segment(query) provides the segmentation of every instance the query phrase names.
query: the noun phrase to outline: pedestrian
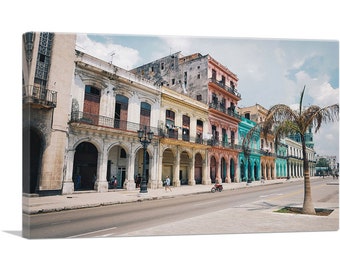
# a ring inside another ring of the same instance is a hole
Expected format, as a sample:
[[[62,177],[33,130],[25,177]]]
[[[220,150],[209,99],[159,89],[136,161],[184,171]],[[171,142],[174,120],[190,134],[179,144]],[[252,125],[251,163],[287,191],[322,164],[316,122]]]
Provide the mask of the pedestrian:
[[[116,176],[114,176],[113,181],[113,187],[115,191],[117,187],[117,180]]]
[[[165,180],[165,191],[169,190],[172,191],[172,188],[171,190],[170,186],[171,181],[168,175]]]

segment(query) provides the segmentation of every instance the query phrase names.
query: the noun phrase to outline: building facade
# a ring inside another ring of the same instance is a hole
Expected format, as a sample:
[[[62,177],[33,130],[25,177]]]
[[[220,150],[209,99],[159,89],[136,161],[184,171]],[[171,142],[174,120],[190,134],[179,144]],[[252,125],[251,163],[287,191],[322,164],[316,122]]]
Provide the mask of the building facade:
[[[71,193],[75,190],[93,189],[99,192],[105,192],[110,188],[109,181],[112,177],[117,177],[117,188],[135,189],[142,174],[143,154],[143,148],[138,138],[137,131],[145,128],[155,134],[154,138],[147,148],[146,172],[148,185],[153,189],[159,186],[158,158],[159,144],[159,131],[158,127],[159,121],[161,98],[161,89],[150,81],[137,77],[125,70],[106,62],[76,50],[75,68],[71,95],[72,105],[70,109],[71,115],[69,127],[69,133],[66,176],[63,187],[63,194]]]
[[[262,175],[261,170],[261,163],[260,140],[260,134],[255,134],[252,139],[252,140],[249,144],[249,149],[243,149],[243,151],[239,153],[239,173],[241,181],[253,181],[260,180]],[[239,141],[241,145],[244,139],[248,133],[256,124],[255,122],[243,116],[242,115],[241,121],[239,124]]]
[[[235,182],[240,180],[237,174],[238,160],[238,155],[241,150],[238,144],[238,124],[241,120],[235,109],[238,103],[241,99],[241,95],[238,93],[237,86],[238,79],[236,75],[209,55],[204,56],[198,53],[186,56],[179,52],[168,56],[136,68],[131,71],[137,75],[145,78],[154,80],[157,84],[165,86],[202,103],[208,105],[209,118],[208,133],[202,134],[203,139],[207,139],[210,146],[208,156],[209,178],[211,183],[220,182]]]
[[[302,146],[300,142],[292,139],[290,138],[286,138],[285,137],[284,142],[287,146],[287,157],[288,155],[287,164],[287,177],[290,178],[299,178],[304,177],[303,170],[303,161]],[[315,163],[316,165],[315,156],[315,152],[313,148],[307,147],[306,146],[306,150],[309,166],[309,170],[310,176],[314,176],[315,174]]]
[[[70,95],[72,84],[74,69],[74,51],[76,39],[76,35],[69,35],[53,33],[48,33],[31,32],[23,34],[22,55],[23,117],[23,193],[29,193],[52,194],[60,193],[65,175],[65,159],[68,142],[68,125],[69,109],[71,105]]]
[[[208,159],[208,151],[211,147],[208,144],[206,139],[203,139],[208,132],[208,106],[202,103],[192,99],[185,95],[179,93],[166,87],[162,87],[161,108],[159,123],[160,131],[158,167],[159,165],[158,187],[162,187],[162,180],[169,176],[173,186],[205,184],[210,184],[207,173]]]
[[[267,180],[276,179],[276,157],[274,139],[273,135],[269,134],[266,139],[262,133],[260,135],[260,148],[259,152],[261,157],[261,179]],[[268,110],[259,104],[257,104],[248,107],[238,108],[239,113],[248,119],[256,123],[260,123],[265,121],[267,114]]]

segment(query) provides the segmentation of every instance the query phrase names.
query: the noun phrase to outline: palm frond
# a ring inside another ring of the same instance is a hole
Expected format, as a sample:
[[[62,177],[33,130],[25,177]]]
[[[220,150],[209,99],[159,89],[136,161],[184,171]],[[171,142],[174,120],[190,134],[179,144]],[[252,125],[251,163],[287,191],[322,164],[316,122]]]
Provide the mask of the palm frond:
[[[303,114],[302,113],[303,107],[303,99],[305,91],[305,87],[306,87],[305,85],[301,93],[300,97],[299,108],[299,113],[300,111],[299,115]]]
[[[313,105],[309,107],[303,112],[302,117],[304,119],[305,131],[311,124],[314,128],[316,133],[320,128],[321,124],[325,124],[330,122],[334,122],[335,120],[339,121],[339,104],[334,104],[323,108],[318,107],[320,106]]]

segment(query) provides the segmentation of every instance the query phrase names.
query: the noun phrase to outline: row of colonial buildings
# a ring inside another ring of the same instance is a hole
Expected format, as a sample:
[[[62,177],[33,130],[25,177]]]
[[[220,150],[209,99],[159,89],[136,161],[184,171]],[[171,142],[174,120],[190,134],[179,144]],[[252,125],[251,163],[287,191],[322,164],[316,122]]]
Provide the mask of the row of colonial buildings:
[[[146,150],[146,176],[148,187],[154,189],[163,187],[162,181],[169,175],[173,186],[236,182],[253,180],[298,177],[303,177],[302,147],[298,137],[285,138],[275,152],[274,138],[264,139],[262,135],[254,136],[247,153],[241,147],[243,139],[250,129],[265,119],[267,110],[259,104],[245,108],[240,108],[241,95],[238,90],[238,76],[209,55],[194,54],[185,56],[178,52],[129,71],[94,57],[76,49],[76,34],[41,33],[23,34],[23,192],[28,193],[51,194],[68,194],[80,190],[108,191],[110,178],[117,177],[119,188],[136,189],[143,171],[144,151],[137,134],[138,130],[144,129],[154,135]],[[310,163],[310,173],[314,174],[315,158],[312,133],[309,133],[307,150]]]

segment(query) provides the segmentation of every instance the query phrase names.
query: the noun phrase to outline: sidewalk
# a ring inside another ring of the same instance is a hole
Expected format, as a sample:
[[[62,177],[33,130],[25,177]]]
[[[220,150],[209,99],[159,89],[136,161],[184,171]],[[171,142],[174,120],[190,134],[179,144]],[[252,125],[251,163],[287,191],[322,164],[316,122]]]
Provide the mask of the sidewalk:
[[[41,197],[29,197],[24,195],[22,201],[23,212],[27,214],[47,213],[50,212],[77,209],[126,203],[144,200],[153,200],[193,194],[204,193],[210,192],[212,185],[197,185],[193,186],[172,187],[172,191],[166,191],[163,189],[148,189],[148,194],[140,194],[138,189],[131,191],[123,190],[119,190],[100,193],[94,191],[78,192],[68,195],[47,196]],[[303,181],[302,177],[288,180],[284,179],[266,180],[264,184],[259,181],[254,181],[248,185],[246,182],[236,183],[223,183],[224,190],[245,188],[249,188],[260,185],[265,185],[280,184],[284,182]]]

